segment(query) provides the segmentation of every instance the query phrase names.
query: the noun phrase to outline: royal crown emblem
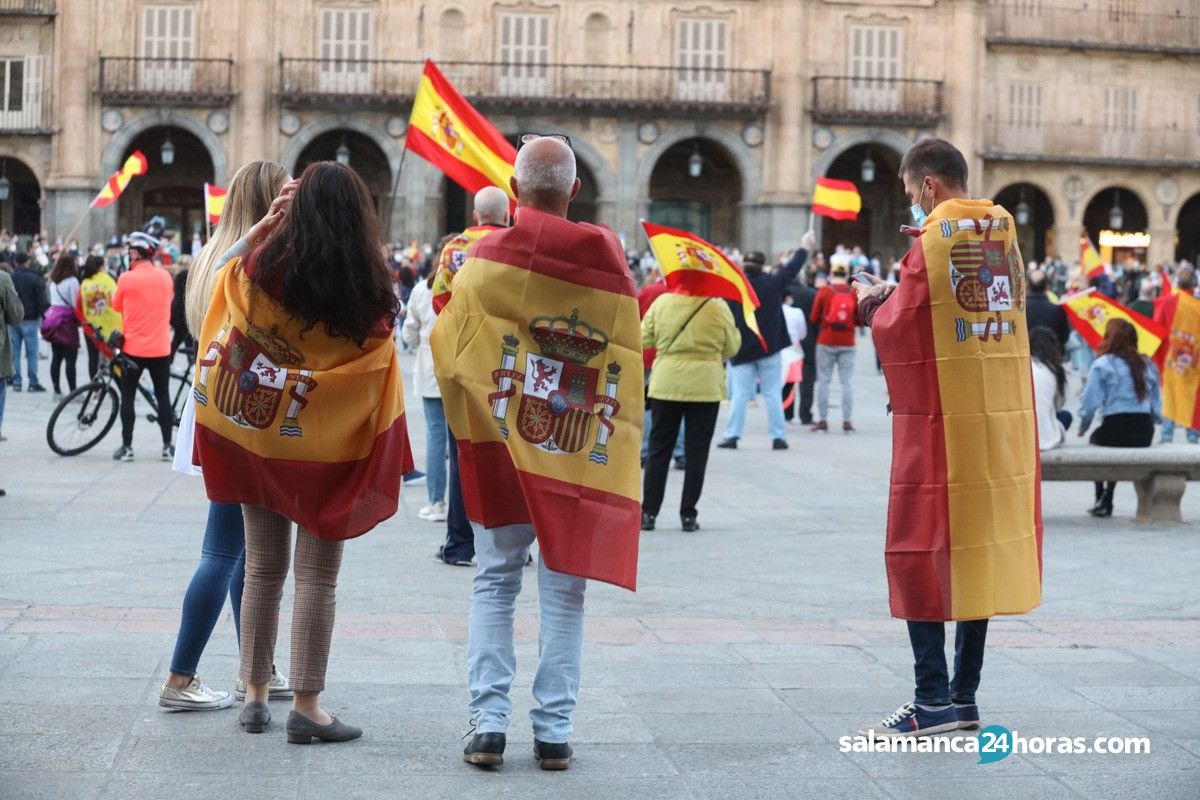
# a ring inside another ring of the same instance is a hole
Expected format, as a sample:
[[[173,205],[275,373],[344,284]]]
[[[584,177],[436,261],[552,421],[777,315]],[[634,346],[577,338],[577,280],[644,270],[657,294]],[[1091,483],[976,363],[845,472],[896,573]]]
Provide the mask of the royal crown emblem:
[[[1170,346],[1166,361],[1166,367],[1181,375],[1185,375],[1190,371],[1197,368],[1197,360],[1199,349],[1196,335],[1175,329],[1171,335]]]
[[[1016,250],[1008,247],[1003,239],[991,240],[991,233],[997,229],[1007,229],[1006,221],[986,217],[980,220],[943,221],[944,232],[973,231],[984,238],[958,241],[950,249],[950,283],[956,301],[961,308],[973,314],[985,313],[989,315],[986,320],[974,321],[961,317],[955,320],[957,340],[961,342],[974,335],[982,341],[997,340],[1016,331],[1013,321],[1004,319],[1003,312],[1024,312],[1024,270]]]
[[[528,330],[540,351],[527,350],[524,373],[516,369],[520,348],[519,338],[511,334],[502,338],[500,367],[491,374],[498,390],[488,395],[501,435],[508,439],[507,415],[510,401],[520,384],[522,395],[517,414],[517,430],[523,440],[548,453],[565,454],[580,452],[591,438],[592,420],[599,419],[599,426],[589,458],[594,463],[606,464],[608,460],[606,445],[615,428],[610,418],[620,410],[617,393],[621,369],[615,361],[606,367],[604,392],[599,392],[600,370],[586,365],[608,347],[608,334],[580,319],[578,311],[574,309],[569,316],[540,316],[529,321]]]
[[[432,128],[436,140],[454,155],[462,156],[464,147],[463,140],[457,131],[449,114],[438,105],[434,110]]]

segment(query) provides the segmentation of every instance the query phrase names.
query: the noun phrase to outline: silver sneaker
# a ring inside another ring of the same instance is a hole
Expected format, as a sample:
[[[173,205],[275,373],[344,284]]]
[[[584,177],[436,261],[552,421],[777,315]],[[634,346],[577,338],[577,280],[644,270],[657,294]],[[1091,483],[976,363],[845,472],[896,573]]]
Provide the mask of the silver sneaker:
[[[277,700],[292,699],[294,694],[288,682],[288,678],[277,671],[273,670],[272,677],[268,684],[268,700]],[[246,694],[246,685],[240,678],[236,681],[235,694],[238,700],[245,700]]]
[[[165,684],[161,687],[159,695],[159,705],[163,707],[184,710],[217,710],[230,707],[233,703],[233,699],[229,692],[211,690],[201,682],[198,676],[194,676],[187,687],[181,690],[174,689]]]

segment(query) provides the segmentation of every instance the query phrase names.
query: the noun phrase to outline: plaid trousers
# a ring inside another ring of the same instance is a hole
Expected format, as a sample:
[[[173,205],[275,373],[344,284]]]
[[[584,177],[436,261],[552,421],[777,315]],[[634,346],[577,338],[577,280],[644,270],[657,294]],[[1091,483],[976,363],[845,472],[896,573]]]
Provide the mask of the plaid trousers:
[[[245,561],[245,579],[241,610],[240,677],[246,684],[266,684],[271,678],[278,627],[280,602],[291,559],[291,520],[259,506],[243,505],[246,544]],[[302,527],[297,530],[295,553],[295,593],[292,617],[290,683],[294,691],[323,692],[335,615],[337,578],[341,563],[344,542],[319,539]]]

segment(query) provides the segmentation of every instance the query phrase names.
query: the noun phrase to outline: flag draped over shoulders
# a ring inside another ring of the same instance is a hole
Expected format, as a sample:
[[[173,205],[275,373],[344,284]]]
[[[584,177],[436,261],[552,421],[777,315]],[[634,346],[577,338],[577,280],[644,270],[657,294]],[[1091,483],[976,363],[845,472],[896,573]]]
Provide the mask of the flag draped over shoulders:
[[[640,518],[640,449],[643,407],[642,357],[638,309],[632,280],[618,238],[608,229],[576,223],[529,208],[519,208],[514,227],[490,234],[473,245],[454,282],[453,298],[438,316],[431,342],[446,415],[458,443],[462,489],[468,518],[489,528],[532,522],[546,566],[557,571],[635,589]]]
[[[440,313],[452,295],[453,278],[465,263],[469,249],[478,240],[497,230],[503,229],[501,226],[487,224],[469,227],[446,243],[439,257],[432,289],[434,314]]]
[[[321,323],[309,330],[249,280],[255,253],[246,262],[232,260],[222,271],[202,327],[194,387],[196,403],[196,454],[211,501],[253,504],[269,508],[325,539],[348,539],[362,534],[396,513],[402,475],[413,468],[407,433],[401,373],[390,329],[383,322],[361,348],[345,339],[328,337]]]
[[[1163,369],[1163,416],[1193,430],[1200,430],[1200,300],[1182,290],[1160,299],[1154,317],[1168,332],[1169,339]]]
[[[949,200],[938,205],[903,262],[901,284],[874,316],[873,335],[887,382],[893,414],[893,457],[885,557],[892,615],[909,620],[937,621],[981,619],[995,615],[1025,613],[1039,604],[1041,596],[1041,543],[1040,472],[1028,337],[1024,310],[1025,278],[1012,217],[988,200]]]

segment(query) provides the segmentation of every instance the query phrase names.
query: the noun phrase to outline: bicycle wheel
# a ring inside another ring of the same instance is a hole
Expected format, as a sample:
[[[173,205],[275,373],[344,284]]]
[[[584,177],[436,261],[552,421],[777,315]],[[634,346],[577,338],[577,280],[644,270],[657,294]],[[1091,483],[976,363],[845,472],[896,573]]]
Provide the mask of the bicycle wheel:
[[[120,400],[114,387],[106,383],[94,383],[79,388],[69,393],[54,410],[47,425],[47,441],[52,451],[62,456],[73,456],[82,453],[96,445],[112,428],[118,417]]]

